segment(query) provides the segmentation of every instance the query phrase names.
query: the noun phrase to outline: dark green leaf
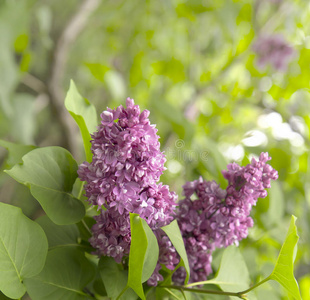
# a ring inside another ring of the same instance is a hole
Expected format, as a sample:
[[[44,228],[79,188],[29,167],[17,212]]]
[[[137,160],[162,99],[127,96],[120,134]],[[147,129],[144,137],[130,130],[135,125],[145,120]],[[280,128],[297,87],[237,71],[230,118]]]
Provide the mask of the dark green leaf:
[[[23,163],[19,165],[15,165],[12,169],[6,171],[9,175],[19,182],[29,187],[32,194],[40,203],[42,207],[53,222],[60,225],[76,223],[85,216],[85,208],[82,202],[72,196],[71,191],[77,175],[77,165],[71,154],[65,149],[58,147],[45,147],[36,149],[26,154],[23,158]]]
[[[74,119],[79,127],[83,140],[86,156],[87,161],[91,162],[92,158],[92,154],[90,150],[91,145],[90,140],[91,140],[90,133],[94,132],[98,124],[97,120],[97,116],[95,107],[86,99],[81,96],[78,91],[72,79],[71,82],[70,87],[65,100],[65,104],[66,108]]]
[[[45,266],[41,273],[34,277],[25,280],[26,289],[32,300],[53,300],[57,299],[76,300],[89,299],[83,290],[88,283],[95,277],[95,266],[87,260],[82,252],[72,248],[57,248],[48,252]]]
[[[79,232],[79,231],[76,224],[64,225],[57,225],[53,222],[45,215],[46,216],[39,217],[36,221],[42,228],[44,231],[47,237],[48,241],[49,249],[59,246],[79,246],[78,242]]]
[[[20,297],[27,291],[22,281],[26,278],[29,278],[38,274],[42,269],[46,259],[48,243],[44,233],[40,226],[23,215],[21,209],[12,206],[4,203],[0,203],[0,217],[1,221],[0,232],[0,264],[1,268],[0,277],[0,290],[7,296],[15,299]]]
[[[128,272],[123,269],[121,265],[116,263],[114,259],[110,257],[101,257],[99,264],[99,268],[100,274],[106,290],[108,297],[113,300],[117,298],[121,291],[126,287],[128,278]],[[125,293],[120,297],[120,300],[126,300],[137,299],[137,295],[133,291],[132,289],[127,289]]]
[[[176,249],[181,258],[179,266],[183,266],[185,269],[187,273],[185,284],[187,284],[190,274],[190,270],[187,256],[183,240],[178,224],[176,220],[175,220],[168,225],[161,228],[167,235]]]

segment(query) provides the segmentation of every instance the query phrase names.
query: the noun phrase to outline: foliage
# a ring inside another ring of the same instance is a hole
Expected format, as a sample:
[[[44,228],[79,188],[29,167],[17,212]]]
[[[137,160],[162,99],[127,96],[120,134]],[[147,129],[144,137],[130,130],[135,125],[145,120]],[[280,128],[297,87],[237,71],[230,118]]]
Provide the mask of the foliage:
[[[131,286],[123,294],[122,299],[134,299],[142,288],[146,298],[166,296],[193,299],[206,295],[165,288],[148,289],[142,279],[135,288],[127,282],[129,270],[108,258],[96,259],[88,242],[91,219],[98,212],[88,207],[82,194],[83,185],[77,179],[76,166],[85,160],[90,161],[89,138],[96,127],[98,114],[107,106],[114,107],[124,102],[127,96],[133,97],[141,107],[150,110],[152,123],[156,123],[161,140],[161,150],[165,151],[167,157],[166,168],[162,181],[181,196],[181,187],[188,180],[196,180],[200,175],[209,180],[216,180],[225,188],[221,172],[231,160],[246,164],[264,150],[273,157],[272,165],[279,173],[279,181],[272,184],[268,198],[259,201],[253,213],[254,227],[238,249],[232,247],[215,253],[212,268],[216,274],[209,283],[221,279],[237,281],[239,289],[229,289],[225,284],[203,286],[215,292],[241,292],[266,278],[278,281],[276,288],[269,281],[248,293],[249,299],[261,299],[267,296],[271,299],[285,299],[287,293],[300,300],[298,286],[293,275],[293,264],[303,300],[309,297],[310,238],[309,229],[309,134],[310,130],[309,63],[309,9],[307,1],[263,0],[231,1],[123,1],[69,0],[64,6],[63,1],[3,0],[0,4],[0,144],[0,158],[4,172],[0,173],[0,193],[1,201],[21,208],[23,212],[1,203],[2,222],[0,246],[8,242],[24,243],[28,238],[29,249],[17,246],[16,269],[12,269],[14,259],[7,270],[14,278],[16,288],[11,292],[7,276],[0,276],[0,299],[20,298],[26,290],[32,299],[46,299],[45,292],[55,293],[56,298],[83,299],[108,296],[115,300],[126,285]],[[253,47],[259,36],[273,33],[282,35],[296,53],[285,70],[275,70],[271,64],[261,68],[257,65],[258,59]],[[186,266],[186,257],[174,222],[166,231]],[[297,240],[295,220],[291,224],[287,238],[285,234],[291,215],[296,215],[300,238],[298,252],[295,247]],[[230,277],[229,271],[237,261],[244,271],[242,276]],[[147,257],[149,238],[146,227],[140,224]],[[285,278],[281,268],[286,252],[288,256]],[[163,285],[169,286],[172,274],[165,270],[166,281]],[[58,278],[55,274],[58,266],[67,277]],[[34,256],[37,260],[31,271],[27,269]],[[71,79],[76,83],[82,95],[87,95],[88,101],[80,95]],[[9,262],[6,257],[1,258],[0,267]],[[7,232],[16,237],[7,241]],[[142,259],[139,272],[145,272]],[[31,249],[41,242],[41,248]],[[51,284],[67,288],[53,288]]]

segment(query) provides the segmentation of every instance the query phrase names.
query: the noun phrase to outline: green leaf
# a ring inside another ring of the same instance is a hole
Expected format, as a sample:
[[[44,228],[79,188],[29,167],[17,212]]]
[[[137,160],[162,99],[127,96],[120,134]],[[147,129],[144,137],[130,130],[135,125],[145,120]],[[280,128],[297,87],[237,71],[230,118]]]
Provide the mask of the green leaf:
[[[53,222],[46,215],[36,219],[36,223],[37,223],[41,226],[45,233],[48,240],[49,249],[59,246],[76,246],[74,247],[81,246],[78,244],[79,232],[78,228],[76,224],[64,225],[57,225]]]
[[[223,291],[232,292],[239,292],[247,289],[250,283],[250,279],[248,270],[245,262],[238,248],[234,246],[230,246],[224,250],[219,269],[214,279],[188,285],[191,286],[205,284],[214,284],[219,286]]]
[[[71,80],[70,87],[65,100],[65,106],[78,125],[79,126],[83,141],[86,155],[86,159],[89,163],[92,160],[91,145],[90,141],[91,139],[90,133],[94,132],[98,124],[97,119],[96,109],[87,99],[82,97],[79,93],[75,85],[73,80]]]
[[[143,268],[142,275],[142,283],[147,281],[151,276],[153,273],[157,263],[159,255],[159,249],[157,239],[156,237],[144,219],[140,218],[141,224],[142,226],[147,239],[147,247],[146,252],[144,258]],[[139,241],[139,239],[136,240]]]
[[[44,232],[39,225],[29,219],[22,213],[21,209],[15,207],[4,203],[0,203],[0,217],[1,221],[0,232],[0,290],[8,297],[16,299],[21,297],[27,291],[23,283],[24,279],[37,275],[42,269],[44,265],[47,253],[48,244]]]
[[[296,300],[301,300],[300,293],[297,281],[294,277],[293,271],[293,267],[295,255],[295,251],[297,251],[297,244],[299,237],[297,233],[297,228],[295,224],[296,218],[295,216],[292,216],[290,226],[285,240],[283,244],[278,257],[277,262],[273,271],[269,278],[275,280],[281,284]]]
[[[9,175],[19,182],[29,187],[32,195],[37,199],[51,220],[57,224],[62,225],[75,223],[82,219],[85,214],[85,208],[82,202],[75,198],[71,193],[73,185],[77,176],[77,164],[70,153],[66,150],[60,147],[48,147],[35,149],[22,157],[23,163],[19,165],[15,165],[11,170],[5,170]]]
[[[156,237],[151,230],[144,219],[140,218],[138,214],[134,214],[130,213],[131,235],[131,243],[128,267],[129,265],[128,280],[127,286],[132,288],[137,294],[140,298],[145,299],[142,283],[146,281],[151,275],[155,269],[158,258],[159,250]]]
[[[9,153],[7,161],[8,166],[11,167],[18,163],[21,163],[22,161],[22,157],[29,152],[35,149],[36,147],[37,146],[30,145],[26,145],[13,143],[3,140],[0,139],[0,146],[1,146],[7,149]]]
[[[188,281],[190,274],[190,269],[186,252],[183,240],[178,224],[176,220],[174,220],[168,225],[161,228],[167,235],[171,241],[176,250],[180,256],[181,259],[179,264],[176,268],[183,266],[185,269],[187,274],[185,282],[186,285]]]
[[[95,267],[91,262],[87,260],[82,252],[71,248],[57,248],[48,252],[46,263],[42,272],[35,277],[31,278],[25,280],[26,289],[32,300],[51,300],[60,299],[73,300],[88,299],[86,294],[82,291],[85,287],[95,276]]]
[[[98,63],[85,63],[86,67],[87,66],[91,73],[94,77],[102,82],[105,82],[104,77],[107,71],[111,70],[110,69],[108,66]]]
[[[117,298],[121,291],[126,287],[128,278],[128,272],[123,269],[122,265],[116,263],[114,259],[110,257],[106,257],[102,256],[99,262],[99,271],[107,293],[108,297],[113,300]],[[125,293],[118,299],[122,300],[126,300],[137,299],[137,295],[131,289],[127,289]]]
[[[12,299],[7,297],[2,293],[0,292],[0,300],[9,300]]]

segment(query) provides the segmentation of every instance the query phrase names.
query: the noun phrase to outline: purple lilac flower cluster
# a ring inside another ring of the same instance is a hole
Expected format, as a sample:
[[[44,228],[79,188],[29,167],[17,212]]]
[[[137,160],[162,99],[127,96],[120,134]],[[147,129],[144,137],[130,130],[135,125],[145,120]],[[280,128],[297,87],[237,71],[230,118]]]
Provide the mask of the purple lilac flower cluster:
[[[284,39],[282,35],[275,34],[273,35],[260,36],[253,45],[253,49],[256,53],[258,57],[257,63],[259,68],[264,68],[267,64],[271,64],[275,70],[282,71],[286,70],[288,64],[294,56],[295,51]]]
[[[85,162],[79,166],[78,174],[81,180],[86,181],[85,188],[86,196],[91,204],[98,205],[98,209],[102,208],[99,215],[95,217],[96,223],[92,229],[93,236],[89,241],[96,250],[98,255],[112,256],[119,264],[122,260],[124,255],[128,255],[131,241],[129,213],[137,213],[146,220],[151,229],[155,231],[173,221],[173,213],[176,206],[177,195],[169,191],[169,187],[157,182],[164,169],[165,156],[160,150],[159,138],[155,125],[151,125],[148,117],[150,112],[146,110],[140,113],[139,105],[135,105],[133,99],[127,98],[126,103],[127,108],[120,106],[113,110],[109,108],[101,114],[101,122],[96,131],[92,136],[91,147],[93,158],[91,163]],[[159,270],[160,265],[155,272]]]
[[[269,165],[265,163],[271,159],[267,153],[261,153],[258,161],[253,158],[250,164],[244,167],[234,163],[228,165],[228,170],[223,172],[224,177],[228,180],[228,187],[223,191],[215,181],[206,181],[201,178],[192,182],[187,183],[183,186],[185,199],[179,201],[179,207],[177,213],[177,218],[180,229],[182,233],[189,261],[191,272],[190,282],[204,281],[212,271],[211,267],[212,253],[216,248],[226,247],[233,244],[238,245],[239,241],[247,237],[248,233],[248,228],[253,226],[253,221],[250,214],[253,205],[256,205],[257,199],[267,197],[267,192],[265,189],[270,187],[270,181],[278,178],[277,172]],[[181,268],[175,272],[173,278],[174,282],[180,284],[184,282],[185,274],[185,270]]]

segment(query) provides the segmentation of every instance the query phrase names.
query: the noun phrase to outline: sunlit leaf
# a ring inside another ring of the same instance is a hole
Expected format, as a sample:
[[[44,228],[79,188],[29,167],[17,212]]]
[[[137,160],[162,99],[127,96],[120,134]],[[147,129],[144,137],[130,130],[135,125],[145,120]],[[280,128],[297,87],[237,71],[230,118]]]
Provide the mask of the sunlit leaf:
[[[90,149],[91,146],[90,141],[91,140],[90,133],[93,133],[96,129],[97,124],[98,126],[96,110],[94,106],[86,99],[81,96],[78,91],[72,79],[71,81],[70,87],[65,100],[65,106],[66,108],[74,119],[79,127],[83,139],[84,147],[86,155],[86,159],[90,162],[92,159],[92,155]]]
[[[297,244],[299,237],[297,233],[297,228],[295,224],[296,218],[295,216],[292,216],[290,226],[285,240],[280,251],[275,268],[269,278],[275,280],[281,284],[296,300],[301,300],[300,292],[299,289],[298,284],[294,276],[293,271],[293,267],[295,256],[297,249]]]
[[[1,221],[0,232],[0,290],[7,296],[14,299],[20,298],[26,291],[26,289],[23,283],[24,279],[37,275],[42,269],[44,265],[47,253],[48,244],[44,232],[40,226],[23,215],[21,209],[0,202],[0,217]]]

